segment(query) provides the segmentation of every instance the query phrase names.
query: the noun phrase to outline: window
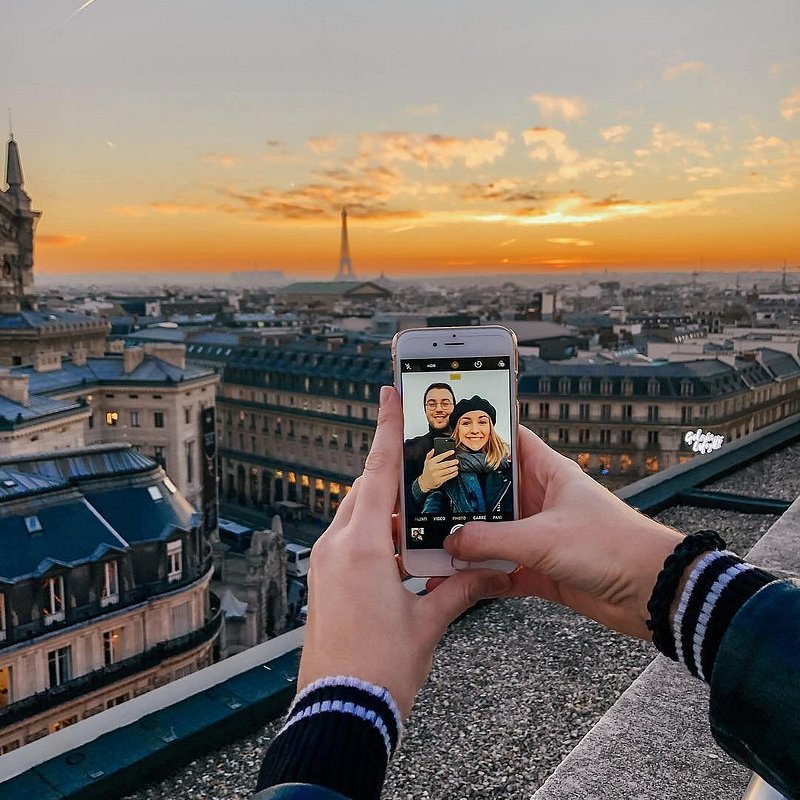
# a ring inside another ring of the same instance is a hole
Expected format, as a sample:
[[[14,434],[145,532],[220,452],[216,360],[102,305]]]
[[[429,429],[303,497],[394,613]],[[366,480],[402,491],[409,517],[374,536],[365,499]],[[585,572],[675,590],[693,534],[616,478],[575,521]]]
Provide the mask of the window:
[[[590,443],[591,432],[589,428],[579,429],[579,443]]]
[[[103,585],[101,591],[101,606],[107,606],[119,602],[119,587],[118,564],[117,560],[108,561],[103,564]]]
[[[153,455],[154,459],[162,468],[166,468],[166,462],[165,447],[157,445],[153,447]]]
[[[57,576],[45,579],[42,583],[42,611],[46,625],[65,620],[64,586],[64,580],[63,575]]]
[[[153,415],[154,423],[154,428],[163,428],[165,423],[165,416],[163,411],[155,411]]]
[[[620,434],[620,444],[632,444],[632,437],[633,431],[630,429],[623,429]]]
[[[600,429],[600,444],[611,444],[611,429]]]
[[[650,473],[659,471],[659,461],[657,457],[651,456],[646,459],[645,464],[646,471]]]
[[[194,450],[195,444],[193,440],[186,442],[186,465],[187,483],[191,484],[194,480],[194,464],[195,460],[194,455]],[[252,448],[255,453],[255,437],[251,437],[253,447]]]
[[[599,462],[598,466],[600,474],[604,476],[609,474],[611,467],[611,459],[609,455],[599,455]]]
[[[694,386],[692,382],[688,380],[683,380],[680,385],[680,392],[681,396],[685,397],[693,395]]]
[[[549,403],[544,402],[539,404],[539,419],[549,419],[550,405]]]
[[[167,578],[168,582],[179,581],[182,577],[182,541],[178,540],[167,543],[167,557],[168,573]]]
[[[351,449],[352,451],[353,445],[353,438],[352,431],[347,430],[345,434],[345,445],[344,445],[346,449]]]
[[[47,652],[48,663],[49,688],[54,688],[70,680],[72,667],[71,662],[71,646],[67,646]]]
[[[601,404],[601,412],[600,417],[602,422],[607,422],[611,420],[611,404]]]
[[[620,455],[620,472],[627,472],[630,468],[632,464],[632,460],[630,456],[626,454]]]
[[[108,709],[114,707],[123,703],[130,699],[130,696],[127,692],[122,694],[114,697],[106,701],[106,708]]]
[[[691,424],[693,420],[693,406],[681,406],[681,424]]]
[[[589,470],[590,462],[590,454],[585,452],[577,454],[576,461],[581,468],[585,471]]]
[[[117,411],[110,410],[106,412],[105,417],[106,425],[110,427],[114,427],[118,425],[119,415]]]
[[[650,396],[656,396],[660,394],[660,385],[658,379],[654,378],[649,378],[647,386],[647,394]]]
[[[103,645],[104,665],[109,666],[117,662],[120,658],[121,638],[121,629],[117,628],[103,632]]]
[[[136,428],[141,427],[141,417],[139,411],[130,411],[130,426]]]
[[[571,382],[569,378],[561,378],[559,381],[559,393],[563,395],[570,394],[571,386]]]
[[[89,429],[93,429],[94,427],[95,420],[94,419],[94,413],[91,413],[89,417],[88,418],[88,425]]]
[[[539,385],[539,394],[545,394],[550,392],[550,378],[540,378]]]
[[[559,420],[568,420],[570,415],[570,403],[559,403]]]
[[[633,418],[633,406],[630,404],[623,404],[621,411],[621,417],[622,421],[631,421]]]
[[[565,428],[558,428],[558,441],[563,444],[569,444],[569,429]]]
[[[582,421],[590,421],[590,404],[586,403],[581,403],[579,406],[579,419]]]
[[[7,665],[7,667],[0,668],[0,709],[13,702],[12,690],[11,667]]]
[[[633,393],[633,382],[631,379],[627,378],[622,381],[622,391],[624,395],[631,396]]]
[[[659,444],[659,431],[655,430],[648,430],[647,441],[648,445],[652,445],[654,446]]]
[[[647,421],[651,423],[659,422],[659,406],[649,405],[647,412]]]
[[[368,452],[370,444],[369,439],[369,435],[366,433],[362,433],[361,438],[361,448],[360,448],[362,452]]]
[[[541,440],[545,442],[549,440],[549,427],[541,427],[537,432]]]
[[[579,393],[585,395],[591,394],[591,378],[585,377],[580,379],[579,384]]]
[[[612,394],[613,390],[613,382],[609,379],[602,379],[600,383],[600,393],[603,395],[608,395]]]
[[[191,407],[185,407],[184,410],[184,419],[187,424],[191,423]]]
[[[0,593],[0,642],[5,641],[7,637],[7,622],[5,594]]]

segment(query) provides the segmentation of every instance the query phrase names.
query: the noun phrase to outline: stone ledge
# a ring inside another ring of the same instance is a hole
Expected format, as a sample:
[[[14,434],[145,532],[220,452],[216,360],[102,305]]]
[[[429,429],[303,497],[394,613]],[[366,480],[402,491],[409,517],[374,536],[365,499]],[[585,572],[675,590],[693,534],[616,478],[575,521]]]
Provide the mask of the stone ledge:
[[[684,673],[680,666],[659,655],[590,731],[533,796],[532,800],[623,800],[730,800],[743,797],[751,776],[750,772],[727,756],[714,742],[708,724],[708,687]],[[800,501],[799,497],[748,553],[748,560],[782,575],[800,575]]]

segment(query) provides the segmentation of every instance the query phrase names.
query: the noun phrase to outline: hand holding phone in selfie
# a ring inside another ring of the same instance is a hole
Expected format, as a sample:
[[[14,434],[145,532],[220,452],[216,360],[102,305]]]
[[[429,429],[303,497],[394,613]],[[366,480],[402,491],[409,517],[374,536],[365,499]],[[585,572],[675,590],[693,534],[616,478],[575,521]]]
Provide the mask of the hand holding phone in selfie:
[[[513,560],[523,567],[514,574],[508,596],[538,596],[564,604],[612,629],[645,639],[651,639],[645,623],[649,615],[646,607],[656,579],[665,559],[683,535],[639,513],[583,472],[575,462],[556,452],[529,430],[521,426],[519,433],[521,518],[515,521],[490,524],[471,522],[444,541],[445,551],[455,558],[468,561],[482,561],[499,558]]]
[[[418,480],[418,485],[423,493],[428,493],[440,487],[447,481],[458,475],[458,459],[454,458],[455,450],[449,450],[437,455],[433,449],[426,455],[423,471]]]
[[[404,588],[395,558],[393,540],[393,513],[397,500],[402,447],[402,416],[398,394],[390,387],[383,387],[377,429],[364,471],[343,500],[332,523],[313,548],[309,576],[309,610],[298,680],[298,691],[319,678],[339,675],[355,677],[389,689],[403,717],[408,716],[416,694],[430,672],[434,648],[450,623],[480,599],[501,594],[510,587],[510,578],[502,572],[470,571],[455,576],[423,597]]]

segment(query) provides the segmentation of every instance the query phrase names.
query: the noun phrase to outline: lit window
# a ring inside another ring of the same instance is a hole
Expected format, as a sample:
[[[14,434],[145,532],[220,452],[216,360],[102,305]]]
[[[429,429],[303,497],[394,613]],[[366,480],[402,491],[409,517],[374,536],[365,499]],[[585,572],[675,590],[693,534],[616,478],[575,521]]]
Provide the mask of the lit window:
[[[64,589],[64,580],[63,575],[61,575],[45,579],[42,583],[42,610],[45,624],[47,625],[64,620],[65,614]]]
[[[105,416],[106,426],[113,427],[117,426],[119,419],[119,415],[117,411],[107,411]]]
[[[167,578],[168,582],[172,582],[180,580],[182,576],[182,541],[178,540],[167,543],[167,555],[168,573]]]
[[[71,662],[71,646],[66,646],[48,652],[48,662],[49,688],[53,688],[62,684],[70,680],[72,667]]]
[[[0,669],[0,709],[13,702],[11,667],[7,666]],[[3,754],[9,750],[1,749],[0,754]]]
[[[115,663],[119,660],[121,643],[121,628],[103,632],[103,643],[104,665],[109,666]]]
[[[590,454],[585,452],[583,453],[579,453],[576,458],[576,461],[581,468],[585,471],[588,470],[590,463]]]
[[[620,472],[627,472],[630,468],[632,464],[632,458],[628,455],[624,454],[620,456]]]
[[[117,560],[108,561],[103,564],[104,569],[103,584],[101,591],[101,605],[103,607],[117,603],[119,600],[119,587],[118,564]]]
[[[646,459],[645,464],[646,470],[651,473],[659,471],[659,461],[657,457],[651,456]]]

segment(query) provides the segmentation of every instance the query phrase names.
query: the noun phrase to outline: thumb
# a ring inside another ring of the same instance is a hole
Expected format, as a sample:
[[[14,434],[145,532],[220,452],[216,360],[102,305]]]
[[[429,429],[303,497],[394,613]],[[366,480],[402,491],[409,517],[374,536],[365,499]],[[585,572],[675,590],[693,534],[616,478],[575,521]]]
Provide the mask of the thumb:
[[[491,570],[469,570],[457,573],[442,582],[420,601],[425,604],[425,617],[434,627],[434,633],[437,639],[443,634],[449,624],[480,600],[499,596],[511,590],[512,584],[510,576],[502,572]]]

